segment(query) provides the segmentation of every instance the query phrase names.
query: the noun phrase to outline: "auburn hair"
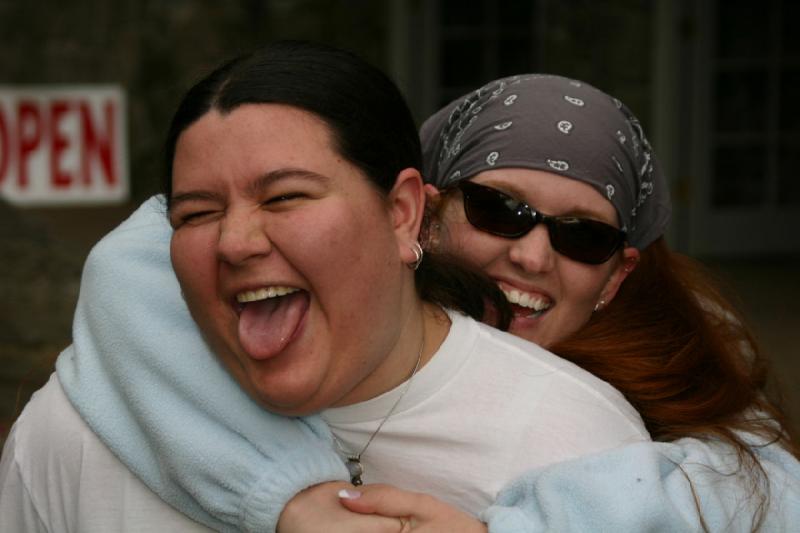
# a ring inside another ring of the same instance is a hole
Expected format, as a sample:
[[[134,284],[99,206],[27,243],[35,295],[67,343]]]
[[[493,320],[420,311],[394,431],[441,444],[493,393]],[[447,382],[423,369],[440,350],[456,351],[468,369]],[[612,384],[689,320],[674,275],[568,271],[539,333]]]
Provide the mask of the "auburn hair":
[[[566,340],[550,347],[552,351],[584,368],[619,389],[638,411],[654,440],[670,441],[685,437],[711,438],[729,443],[738,453],[740,465],[754,472],[754,488],[759,475],[766,476],[749,444],[740,437],[742,431],[760,437],[764,445],[777,442],[797,457],[797,444],[790,437],[787,421],[778,392],[768,378],[768,366],[742,316],[718,288],[711,275],[698,262],[670,250],[662,237],[641,252],[640,264],[625,280],[614,300],[601,312],[595,313],[586,326]],[[754,529],[761,523],[769,495],[763,493],[759,513],[754,519]]]

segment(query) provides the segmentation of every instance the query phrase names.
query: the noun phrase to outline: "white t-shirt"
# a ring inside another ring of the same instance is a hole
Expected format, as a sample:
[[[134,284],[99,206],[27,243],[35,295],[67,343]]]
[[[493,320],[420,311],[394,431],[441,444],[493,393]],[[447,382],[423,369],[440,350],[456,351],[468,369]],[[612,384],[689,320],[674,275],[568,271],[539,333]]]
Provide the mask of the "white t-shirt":
[[[530,469],[602,451],[625,444],[650,439],[639,415],[616,389],[577,366],[515,336],[501,332],[451,311],[452,329],[433,359],[417,373],[404,397],[362,456],[365,483],[390,483],[406,489],[430,493],[475,515],[492,503],[498,491],[507,483]],[[355,405],[325,410],[323,417],[332,429],[342,450],[350,454],[361,450],[407,385],[402,385],[376,398]]]
[[[187,532],[206,532],[213,531],[190,519],[164,502],[122,464],[90,429],[69,401],[54,373],[47,384],[34,395],[15,424],[6,442],[0,464],[0,532],[94,533]]]
[[[497,331],[455,313],[450,313],[453,324],[444,344],[430,362],[419,371],[399,406],[364,455],[367,482],[386,481],[408,489],[428,492],[476,514],[492,501],[499,488],[526,469],[648,438],[638,415],[615,389],[573,365],[518,338]],[[141,482],[105,446],[74,410],[55,375],[35,394],[15,424],[7,440],[0,463],[0,531],[86,533],[161,531],[211,531],[170,507]],[[403,389],[403,385],[381,396],[353,406],[327,410],[324,415],[347,450],[360,450]]]

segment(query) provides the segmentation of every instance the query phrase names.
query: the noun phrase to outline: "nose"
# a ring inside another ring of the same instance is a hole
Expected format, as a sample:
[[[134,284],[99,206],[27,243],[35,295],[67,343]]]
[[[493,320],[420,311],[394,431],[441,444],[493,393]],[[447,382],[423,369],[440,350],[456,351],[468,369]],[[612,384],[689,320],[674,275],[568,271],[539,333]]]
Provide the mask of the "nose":
[[[261,216],[244,210],[235,211],[228,211],[219,226],[219,236],[217,246],[217,256],[220,261],[235,265],[240,265],[253,258],[269,254],[272,248],[272,244],[267,234],[265,226]]]
[[[548,271],[554,267],[555,252],[552,248],[546,226],[540,223],[536,226],[528,233],[520,238],[514,240],[509,250],[509,257],[511,262],[519,267],[527,273],[538,273]]]

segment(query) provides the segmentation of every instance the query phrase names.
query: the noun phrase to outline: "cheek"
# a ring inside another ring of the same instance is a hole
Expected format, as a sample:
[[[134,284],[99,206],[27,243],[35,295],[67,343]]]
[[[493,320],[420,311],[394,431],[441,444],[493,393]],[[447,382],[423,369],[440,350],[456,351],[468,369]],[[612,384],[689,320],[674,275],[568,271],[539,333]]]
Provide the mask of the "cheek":
[[[368,216],[359,210],[333,203],[322,210],[311,211],[286,218],[274,233],[276,246],[297,271],[308,281],[316,295],[322,302],[343,301],[365,303],[365,293],[373,294],[373,300],[382,293],[374,288],[384,286],[387,272],[391,271],[390,264],[397,261],[397,248],[390,223],[386,217]],[[336,313],[340,314],[354,314],[355,308],[342,306]]]
[[[294,269],[305,279],[313,293],[313,317],[315,353],[320,356],[301,373],[310,382],[324,385],[324,389],[338,398],[341,392],[352,389],[379,362],[377,354],[387,353],[386,338],[396,338],[397,306],[403,286],[402,279],[411,271],[401,264],[391,222],[386,218],[338,208],[315,212],[314,223],[309,219],[302,226],[298,217],[291,226],[309,228],[314,231],[293,231],[294,239],[284,239],[276,245]],[[285,235],[290,235],[287,223]]]
[[[570,261],[563,261],[559,268],[564,301],[569,304],[570,310],[578,320],[588,320],[595,306],[599,302],[603,290],[610,276],[610,267],[606,265],[594,266],[581,264]]]
[[[216,289],[216,261],[212,239],[213,235],[210,228],[186,228],[175,233],[170,244],[171,261],[185,298],[191,309],[196,309],[199,303],[209,299]]]

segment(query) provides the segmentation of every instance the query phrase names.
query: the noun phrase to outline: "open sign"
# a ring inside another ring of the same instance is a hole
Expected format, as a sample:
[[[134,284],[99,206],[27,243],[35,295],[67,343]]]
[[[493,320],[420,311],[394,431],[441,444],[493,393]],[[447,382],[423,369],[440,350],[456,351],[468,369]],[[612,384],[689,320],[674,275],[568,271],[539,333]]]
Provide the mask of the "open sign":
[[[0,87],[0,194],[10,202],[21,205],[65,205],[115,203],[125,201],[129,194],[125,101],[123,91],[114,86],[24,87]]]

